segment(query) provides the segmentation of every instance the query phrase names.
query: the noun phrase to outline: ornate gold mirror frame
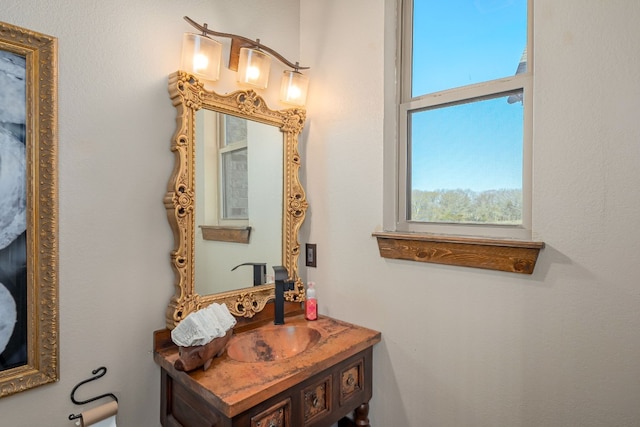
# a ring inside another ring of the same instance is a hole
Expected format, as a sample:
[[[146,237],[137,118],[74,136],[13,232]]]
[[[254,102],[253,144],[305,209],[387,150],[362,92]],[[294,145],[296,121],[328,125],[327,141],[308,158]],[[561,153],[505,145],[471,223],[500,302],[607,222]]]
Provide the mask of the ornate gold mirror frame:
[[[0,370],[0,398],[58,380],[59,376],[58,354],[58,235],[57,154],[57,38],[0,22],[0,53],[3,59],[0,110],[6,111],[25,104],[25,110],[15,109],[18,119],[1,117],[0,130],[0,157],[4,156],[5,173],[1,179],[9,179],[25,174],[26,184],[25,230],[11,222],[3,221],[3,247],[0,251],[0,263],[5,290],[0,315],[0,328],[10,326],[13,332],[7,346],[2,348],[3,366]],[[7,198],[14,197],[17,193],[5,192],[0,203],[0,213],[5,220],[14,215],[18,203],[6,202]],[[12,298],[15,303],[16,323],[12,324],[7,312],[13,312]],[[24,170],[11,167],[12,161],[18,164],[24,161]],[[16,231],[7,238],[7,229]],[[12,296],[17,291],[21,297]],[[19,151],[25,154],[14,156]],[[26,259],[26,269],[22,260]],[[13,362],[4,364],[7,359]]]
[[[195,292],[195,182],[195,112],[202,108],[236,116],[278,127],[283,134],[284,149],[282,263],[287,269],[291,280],[295,280],[294,290],[285,292],[285,299],[289,301],[302,301],[304,297],[304,286],[298,275],[298,258],[300,254],[300,245],[298,241],[298,232],[304,220],[307,208],[305,192],[299,180],[300,158],[298,151],[298,136],[303,128],[306,116],[305,110],[299,108],[274,111],[268,108],[263,98],[251,90],[234,92],[228,95],[221,95],[204,89],[204,84],[192,75],[179,70],[169,76],[169,93],[174,106],[177,110],[176,129],[171,142],[171,149],[175,155],[175,163],[164,200],[169,222],[174,236],[175,247],[171,253],[171,261],[175,276],[175,293],[169,304],[166,315],[167,327],[171,329],[190,313],[215,302],[226,304],[232,315],[251,318],[263,309],[269,300],[274,299],[274,285],[264,285],[202,296]]]

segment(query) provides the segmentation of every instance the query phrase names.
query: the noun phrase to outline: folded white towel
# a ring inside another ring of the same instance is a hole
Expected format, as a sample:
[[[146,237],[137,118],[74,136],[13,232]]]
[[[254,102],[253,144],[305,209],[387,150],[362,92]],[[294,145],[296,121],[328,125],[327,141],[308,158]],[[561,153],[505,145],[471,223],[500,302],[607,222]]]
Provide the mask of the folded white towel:
[[[203,309],[196,313],[196,316],[199,316],[200,323],[205,329],[209,339],[209,341],[214,338],[220,337],[225,335],[226,331],[222,326],[216,316],[213,310],[213,305],[211,305],[204,309]]]
[[[234,326],[237,322],[235,318],[229,311],[227,305],[213,304],[210,306],[211,310],[215,315],[220,325],[224,331],[224,333]]]
[[[171,333],[172,340],[176,345],[181,346],[203,345],[208,342],[208,334],[204,327],[202,327],[199,320],[199,316],[195,316],[195,313],[191,313],[174,328]]]
[[[176,345],[185,347],[201,345],[205,345],[215,338],[224,336],[228,330],[234,326],[237,322],[226,306],[214,303],[206,307],[190,314],[184,319],[172,330],[171,334],[172,340]]]

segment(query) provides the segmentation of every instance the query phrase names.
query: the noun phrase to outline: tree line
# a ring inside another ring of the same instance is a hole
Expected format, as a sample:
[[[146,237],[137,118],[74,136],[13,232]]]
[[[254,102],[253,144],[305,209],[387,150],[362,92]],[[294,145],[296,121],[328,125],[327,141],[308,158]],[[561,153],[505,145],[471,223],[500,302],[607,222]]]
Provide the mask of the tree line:
[[[518,189],[510,189],[490,190],[477,192],[470,190],[454,189],[456,190],[439,190],[433,191],[413,190],[411,201],[411,220],[426,222],[447,222],[493,224],[520,224],[522,220],[522,191]]]

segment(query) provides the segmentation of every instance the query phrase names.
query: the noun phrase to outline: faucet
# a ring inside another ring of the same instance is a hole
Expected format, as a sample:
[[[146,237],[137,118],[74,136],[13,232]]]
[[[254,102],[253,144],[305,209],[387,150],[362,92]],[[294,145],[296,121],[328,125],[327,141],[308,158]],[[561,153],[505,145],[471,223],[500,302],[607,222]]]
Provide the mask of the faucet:
[[[239,267],[247,265],[253,266],[253,286],[259,286],[265,283],[266,267],[266,263],[256,263],[246,262],[248,263],[243,263],[236,266],[231,269],[232,272]]]
[[[287,281],[288,277],[287,269],[283,266],[273,266],[274,271],[275,285],[274,321],[275,326],[284,324],[284,292],[287,290],[293,290],[294,286],[294,281]]]

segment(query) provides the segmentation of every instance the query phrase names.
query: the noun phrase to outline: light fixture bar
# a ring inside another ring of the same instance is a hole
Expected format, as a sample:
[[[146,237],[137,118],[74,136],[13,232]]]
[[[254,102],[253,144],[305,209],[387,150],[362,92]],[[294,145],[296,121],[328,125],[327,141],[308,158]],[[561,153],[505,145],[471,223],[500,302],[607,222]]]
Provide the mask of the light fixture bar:
[[[229,61],[229,69],[237,72],[240,50],[243,47],[247,47],[256,48],[267,52],[279,60],[286,65],[296,70],[302,70],[309,69],[309,67],[304,67],[290,61],[274,50],[262,44],[258,41],[255,41],[242,36],[226,33],[218,32],[208,29],[207,24],[200,25],[185,15],[184,19],[192,26],[200,31],[204,34],[227,38],[231,38],[231,49]]]

